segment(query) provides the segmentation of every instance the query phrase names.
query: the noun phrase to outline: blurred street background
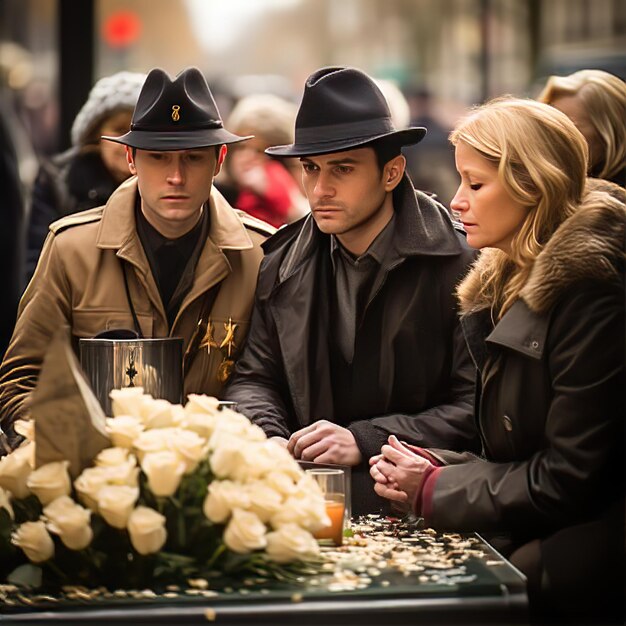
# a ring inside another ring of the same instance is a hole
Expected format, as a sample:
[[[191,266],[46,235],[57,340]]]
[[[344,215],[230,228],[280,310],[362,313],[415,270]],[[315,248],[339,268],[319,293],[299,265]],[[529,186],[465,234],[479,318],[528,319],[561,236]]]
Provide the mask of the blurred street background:
[[[429,126],[429,138],[418,150],[446,151],[446,133],[467,107],[503,93],[534,97],[549,74],[566,74],[581,68],[601,68],[626,77],[626,1],[617,0],[0,0],[0,94],[4,115],[13,115],[12,132],[16,136],[21,174],[27,187],[39,156],[53,154],[70,146],[70,126],[96,79],[121,70],[145,72],[158,65],[173,75],[190,64],[204,71],[217,98],[224,120],[238,99],[253,92],[271,92],[298,103],[305,77],[323,65],[353,65],[395,84],[404,95],[409,108],[407,122]],[[456,173],[431,172],[438,159],[423,160],[418,167],[418,152],[410,164],[417,186],[435,176],[441,178],[436,190],[441,200],[447,203],[456,184]]]

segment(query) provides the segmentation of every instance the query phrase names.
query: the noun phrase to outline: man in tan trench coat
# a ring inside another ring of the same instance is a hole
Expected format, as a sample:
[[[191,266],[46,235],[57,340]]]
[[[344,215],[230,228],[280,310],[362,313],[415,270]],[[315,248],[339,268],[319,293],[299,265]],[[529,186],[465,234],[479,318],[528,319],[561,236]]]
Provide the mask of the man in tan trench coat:
[[[130,131],[123,136],[103,138],[125,144],[132,177],[115,191],[105,206],[68,216],[52,224],[37,269],[20,302],[16,327],[0,370],[0,425],[12,441],[14,420],[29,417],[28,396],[35,387],[46,348],[56,330],[63,324],[69,325],[75,342],[116,328],[134,329],[139,336],[150,338],[173,336],[184,338],[185,364],[184,393],[203,393],[219,396],[246,335],[262,253],[260,245],[275,229],[230,207],[211,183],[223,164],[227,144],[245,140],[225,130],[206,80],[197,68],[187,68],[172,81],[163,70],[153,69],[148,75],[137,102]]]

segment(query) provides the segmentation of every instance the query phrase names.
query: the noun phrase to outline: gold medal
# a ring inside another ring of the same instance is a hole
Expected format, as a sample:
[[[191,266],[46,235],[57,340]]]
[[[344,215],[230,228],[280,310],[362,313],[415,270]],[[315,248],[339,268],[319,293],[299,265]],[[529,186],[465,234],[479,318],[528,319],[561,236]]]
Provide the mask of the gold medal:
[[[232,374],[234,366],[234,361],[226,357],[221,363],[218,368],[217,374],[217,378],[220,383],[224,384],[228,381]]]

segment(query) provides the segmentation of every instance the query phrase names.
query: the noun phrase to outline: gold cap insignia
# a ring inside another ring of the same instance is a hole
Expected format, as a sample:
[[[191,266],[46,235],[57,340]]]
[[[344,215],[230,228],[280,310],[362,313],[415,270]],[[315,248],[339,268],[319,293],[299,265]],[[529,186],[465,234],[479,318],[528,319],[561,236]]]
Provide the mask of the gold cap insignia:
[[[179,110],[180,112],[180,105],[173,105],[172,108],[172,112],[171,116],[172,120],[176,122],[179,121],[180,117]]]

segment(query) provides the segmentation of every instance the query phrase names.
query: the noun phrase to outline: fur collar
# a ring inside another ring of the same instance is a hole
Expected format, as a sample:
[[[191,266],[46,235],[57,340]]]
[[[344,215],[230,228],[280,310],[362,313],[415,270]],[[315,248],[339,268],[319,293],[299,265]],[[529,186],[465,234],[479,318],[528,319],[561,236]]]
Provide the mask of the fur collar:
[[[519,295],[534,313],[544,313],[551,309],[566,289],[581,281],[588,280],[623,284],[626,234],[626,206],[603,193],[593,192],[588,195],[580,209],[568,219],[562,223],[536,259],[527,282]],[[481,277],[489,274],[502,254],[499,250],[486,249],[481,254],[469,273],[457,289],[462,314],[488,308],[492,304],[480,291]]]

